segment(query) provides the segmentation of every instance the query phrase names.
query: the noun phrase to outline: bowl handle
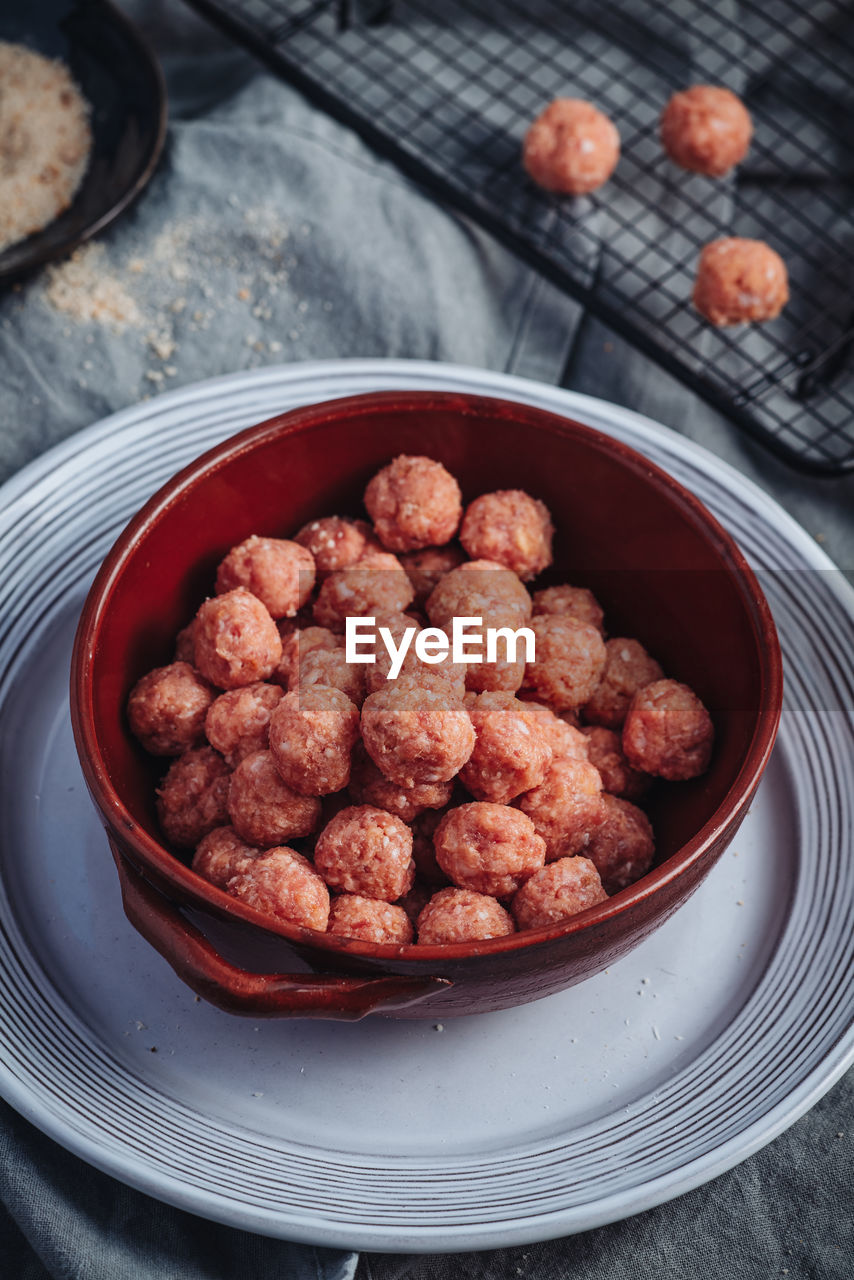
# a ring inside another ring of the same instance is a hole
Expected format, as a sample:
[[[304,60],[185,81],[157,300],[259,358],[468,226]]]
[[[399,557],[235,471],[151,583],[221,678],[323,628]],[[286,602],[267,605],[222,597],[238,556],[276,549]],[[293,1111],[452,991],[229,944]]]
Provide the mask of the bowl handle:
[[[372,1012],[392,1012],[410,1006],[451,985],[448,979],[428,977],[422,978],[391,975],[376,978],[313,974],[256,974],[225,961],[205,936],[113,846],[113,854],[119,875],[124,911],[131,924],[160,954],[190,988],[207,1001],[228,1012],[253,1017],[312,1017],[342,1020],[357,1020]]]

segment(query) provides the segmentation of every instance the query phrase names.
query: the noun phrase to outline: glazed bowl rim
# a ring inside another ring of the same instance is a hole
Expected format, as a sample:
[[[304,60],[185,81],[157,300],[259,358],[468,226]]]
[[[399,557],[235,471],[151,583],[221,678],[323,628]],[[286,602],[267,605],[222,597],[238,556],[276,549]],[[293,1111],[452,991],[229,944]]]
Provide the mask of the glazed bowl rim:
[[[691,492],[640,452],[604,432],[548,410],[499,397],[449,391],[390,390],[364,393],[300,406],[245,428],[203,452],[158,488],[125,526],[103,561],[87,595],[76,632],[71,663],[71,715],[75,744],[89,791],[109,831],[132,849],[135,866],[179,890],[182,906],[234,919],[305,948],[360,960],[440,963],[523,951],[618,919],[684,874],[701,859],[746,807],[766,766],[777,732],[782,706],[783,671],[779,642],[770,609],[755,575],[731,535]],[[542,929],[528,930],[474,943],[434,944],[372,944],[275,920],[210,884],[139,826],[121,800],[107,770],[98,742],[93,713],[92,668],[97,639],[113,589],[136,550],[138,541],[186,493],[226,465],[272,438],[304,432],[322,426],[343,410],[348,416],[369,415],[390,402],[398,413],[439,410],[470,416],[485,408],[560,435],[579,435],[600,452],[614,455],[631,470],[668,495],[713,546],[722,568],[732,573],[755,639],[760,665],[760,709],[744,759],[725,796],[701,828],[673,854],[632,885],[563,922]]]

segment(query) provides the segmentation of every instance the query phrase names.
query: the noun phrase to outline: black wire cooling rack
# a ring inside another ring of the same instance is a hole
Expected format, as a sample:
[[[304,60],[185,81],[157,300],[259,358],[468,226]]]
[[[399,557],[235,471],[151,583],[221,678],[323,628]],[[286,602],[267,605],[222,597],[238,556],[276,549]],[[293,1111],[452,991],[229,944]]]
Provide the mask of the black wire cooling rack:
[[[464,212],[785,459],[804,470],[835,475],[854,468],[854,9],[847,0],[615,0],[190,0],[199,9],[443,200]],[[531,119],[555,96],[588,97],[610,115],[621,133],[622,159],[611,181],[592,197],[572,199],[539,192],[521,171],[520,146]],[[788,263],[792,298],[780,319],[765,325],[716,330],[697,315],[690,301],[697,258],[702,245],[725,234],[765,239]],[[671,92],[692,83],[723,83],[744,98],[756,128],[749,158],[732,177],[715,181],[681,171],[664,156],[658,137],[658,117]]]

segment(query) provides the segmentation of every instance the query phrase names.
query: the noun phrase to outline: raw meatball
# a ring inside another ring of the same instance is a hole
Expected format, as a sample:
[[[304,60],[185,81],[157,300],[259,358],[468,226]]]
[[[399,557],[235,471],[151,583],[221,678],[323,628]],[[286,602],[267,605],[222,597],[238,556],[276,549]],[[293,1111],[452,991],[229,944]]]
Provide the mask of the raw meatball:
[[[373,654],[377,664],[385,664],[383,677],[390,664],[386,646],[380,634],[380,628],[387,630],[393,638],[396,645],[400,644],[406,632],[414,630],[416,634],[421,628],[421,623],[413,611],[409,609],[405,612],[398,610],[374,615],[374,624],[372,629],[374,638]],[[371,633],[369,630],[360,640],[360,650],[364,653],[370,652],[367,641]],[[375,664],[366,664],[370,674]],[[407,657],[412,653],[411,644]]]
[[[605,642],[606,657],[599,681],[591,696],[582,708],[582,715],[587,722],[615,729],[622,725],[631,699],[638,689],[663,677],[662,668],[636,639],[615,638]]]
[[[460,701],[448,696],[445,690],[404,686],[383,689],[369,696],[363,705],[361,727],[366,750],[380,770],[391,780],[405,787],[445,782],[453,778],[470,756],[475,744],[475,733],[468,712]]]
[[[723,326],[770,320],[779,315],[789,298],[788,279],[785,264],[778,254],[762,241],[742,238],[723,238],[706,245],[700,255],[693,295],[693,302],[698,311],[715,326]]]
[[[278,920],[322,931],[326,930],[330,909],[330,901],[327,886],[305,857],[290,847],[273,847],[251,861],[243,871],[235,875],[226,885],[227,892],[248,906]]]
[[[380,627],[386,628],[393,638],[395,645],[399,646],[407,630],[417,633],[420,625],[409,614],[397,611],[385,616],[374,618],[374,626],[358,638],[358,653],[363,656],[371,655],[372,661],[356,663],[364,673],[366,694],[370,694],[387,685],[387,674],[392,663],[380,633]],[[411,642],[406,661],[411,662],[413,657]]]
[[[622,745],[629,764],[642,771],[671,780],[681,780],[699,776],[707,769],[711,756],[714,734],[713,724],[706,708],[689,687],[674,680],[665,679],[649,684],[635,694],[630,705],[623,728]]]
[[[441,662],[433,664],[421,662],[415,647],[418,634],[422,630],[411,615],[399,613],[385,617],[377,617],[375,621],[376,636],[375,661],[364,666],[367,691],[372,693],[385,688],[400,686],[408,682],[442,691],[449,697],[462,697],[465,689],[466,666],[453,663],[449,652]],[[399,672],[393,682],[388,678],[392,665],[392,658],[380,632],[381,628],[389,630],[396,646],[400,646],[406,631],[414,629]]]
[[[586,100],[559,98],[549,104],[529,128],[524,141],[523,164],[530,177],[540,186],[550,191],[573,195],[588,194],[605,183],[614,171],[620,156],[620,139],[616,128],[609,118]]]
[[[601,775],[603,791],[627,800],[638,800],[648,791],[653,779],[647,774],[633,768],[629,765],[622,748],[622,738],[619,732],[600,726],[588,726],[582,732],[587,741],[589,760]]]
[[[232,877],[244,871],[250,862],[259,856],[259,850],[245,843],[237,834],[232,826],[220,826],[207,833],[197,846],[191,865],[193,870],[217,887],[224,888]]]
[[[580,912],[607,900],[608,896],[603,887],[595,865],[587,857],[566,857],[553,862],[531,877],[516,893],[510,906],[520,930],[546,928],[570,918]]]
[[[282,696],[282,690],[278,685],[257,682],[238,689],[227,691],[214,700],[208,709],[205,721],[205,733],[210,744],[223,755],[232,770],[246,756],[267,747],[270,715]]]
[[[341,647],[341,638],[325,627],[309,626],[304,628],[294,627],[292,623],[283,622],[278,625],[282,643],[282,657],[272,677],[276,683],[288,687],[292,677],[298,680],[299,665],[308,654],[318,649],[331,651]]]
[[[360,650],[361,654],[374,653],[374,662],[365,663],[361,670],[365,672],[365,688],[369,694],[375,694],[376,690],[385,688],[388,683],[388,674],[392,666],[392,659],[380,633],[380,627],[385,627],[398,647],[407,631],[413,632],[401,670],[415,671],[416,667],[421,667],[415,656],[415,636],[420,629],[419,624],[407,613],[402,613],[398,611],[374,618],[374,649],[370,649],[365,636],[360,640]]]
[[[468,665],[466,676],[466,689],[476,694],[488,692],[500,692],[515,694],[520,688],[524,680],[525,670],[524,656],[520,656],[512,662],[506,658],[499,658],[494,662],[472,663]]]
[[[550,748],[552,753],[552,762],[559,760],[588,760],[588,743],[583,733],[543,704],[526,700],[522,703],[528,712],[536,721],[540,735]]]
[[[478,800],[506,804],[515,797],[539,785],[544,779],[552,760],[551,748],[541,733],[536,718],[529,714],[526,706],[510,694],[484,692],[469,711],[476,735],[476,743],[471,756],[460,772],[460,779],[471,794]]]
[[[310,552],[314,560],[317,575],[322,578],[331,572],[346,568],[356,563],[368,547],[376,544],[372,529],[365,521],[336,516],[331,516],[315,520],[302,527],[295,536],[295,541]]]
[[[592,833],[603,819],[601,803],[601,779],[597,770],[587,761],[566,759],[553,763],[542,784],[521,796],[516,803],[521,811],[531,820],[536,831],[544,840],[546,847],[546,860],[551,861],[576,854],[586,849]]]
[[[404,910],[414,929],[421,911],[430,899],[434,890],[428,885],[419,881],[417,875],[412,887],[396,904]]]
[[[508,935],[516,931],[514,920],[495,898],[469,889],[450,887],[435,893],[419,914],[417,922],[419,944],[448,944],[481,940]]]
[[[285,694],[272,713],[269,732],[270,751],[279,774],[288,787],[304,796],[316,796],[334,793],[345,787],[349,781],[351,752],[359,734],[359,713],[352,701],[338,689],[315,685]]]
[[[344,810],[350,807],[351,802],[346,789],[320,797],[320,816],[314,831],[303,843],[303,851],[309,856],[313,856],[313,851],[320,834],[327,825]]]
[[[660,123],[660,133],[663,146],[671,160],[684,169],[713,177],[721,177],[746,156],[752,136],[752,121],[749,113],[739,98],[727,88],[705,85],[695,85],[672,96],[664,110]]]
[[[389,553],[373,552],[362,558],[356,565],[331,573],[321,585],[314,607],[314,619],[317,624],[335,631],[343,631],[347,617],[384,615],[405,610],[414,598],[414,589],[405,571],[395,556]]]
[[[237,589],[205,601],[197,612],[195,630],[195,666],[212,683],[222,689],[231,689],[265,680],[274,672],[282,657],[282,643],[275,622],[262,602],[245,588]]]
[[[414,937],[413,925],[403,906],[355,894],[341,894],[332,900],[327,929],[329,933],[372,943],[401,945],[411,943]]]
[[[389,680],[379,662],[366,668],[366,685],[368,693],[391,689],[430,690],[450,701],[459,701],[464,697],[466,688],[467,667],[447,661],[437,665],[425,665],[414,659],[410,662],[408,655],[396,680]]]
[[[349,792],[355,804],[365,804],[391,812],[407,823],[411,823],[417,815],[428,809],[442,809],[450,802],[452,791],[452,782],[429,783],[404,787],[388,779],[379,769],[367,753],[362,743],[357,743],[352,756]]]
[[[433,839],[438,865],[457,886],[499,898],[509,896],[545,862],[546,845],[526,815],[506,806],[485,802],[476,802],[451,809],[440,822]]]
[[[357,707],[361,706],[366,693],[365,667],[347,662],[345,649],[340,647],[333,649],[317,648],[305,655],[300,661],[296,680],[292,675],[288,685],[292,691],[321,686],[337,689],[347,696]]]
[[[602,632],[604,612],[592,592],[587,589],[566,584],[542,589],[533,595],[533,615],[551,614],[566,615],[588,624]]]
[[[228,814],[235,829],[244,840],[262,848],[276,846],[286,840],[309,835],[316,827],[320,813],[319,799],[298,794],[282,780],[270,751],[259,751],[243,759],[233,773],[228,791]]]
[[[461,491],[457,482],[441,463],[427,457],[400,455],[373,477],[365,491],[364,502],[380,541],[392,551],[410,551],[426,547],[439,546],[449,541],[457,531],[462,513]]]
[[[423,624],[414,610],[408,607],[406,611],[392,611],[376,615],[375,620],[376,628],[383,627],[389,630],[398,643],[407,629],[414,626],[416,630],[421,628]],[[384,647],[378,638],[377,643],[377,651]]]
[[[426,810],[415,818],[411,825],[413,836],[413,859],[415,863],[417,876],[432,886],[449,884],[448,878],[437,862],[434,843],[435,833],[447,810]]]
[[[403,821],[384,810],[367,805],[348,807],[330,821],[318,838],[315,848],[315,865],[329,886],[337,890],[392,902],[404,895],[412,886],[415,870],[412,858],[412,833]]]
[[[604,888],[610,896],[641,878],[651,867],[655,850],[653,830],[644,812],[627,801],[606,794],[602,799],[605,818],[593,834],[585,853],[597,868]]]
[[[548,509],[545,504],[520,490],[505,490],[481,495],[467,506],[460,531],[460,541],[472,560],[484,559],[496,562],[513,571],[523,580],[531,579],[552,563],[552,541],[554,530]]]
[[[466,651],[479,656],[481,661],[468,661],[465,672],[465,688],[475,693],[487,691],[515,692],[523,683],[525,666],[525,645],[516,645],[517,657],[511,659],[506,638],[498,637],[495,661],[487,661],[486,634],[488,628],[507,628],[514,632],[529,621],[531,605],[530,597],[516,574],[491,561],[480,560],[465,563],[450,573],[439,583],[427,602],[427,610],[433,623],[452,638],[454,617],[482,618],[480,628],[470,624],[467,630]]]
[[[158,756],[177,756],[204,740],[205,717],[215,695],[209,683],[187,662],[177,661],[167,666],[152,670],[137,682],[128,699],[127,712],[131,730],[148,752]]]
[[[426,602],[426,611],[432,625],[450,631],[454,617],[480,617],[487,626],[509,626],[516,629],[525,625],[531,616],[531,598],[515,573],[494,562],[481,560],[464,564],[444,576]]]
[[[443,547],[431,547],[406,553],[399,558],[415,590],[415,603],[422,606],[442,577],[465,561],[465,554],[456,543]]]
[[[522,594],[519,590],[518,582],[514,584],[513,579],[519,576],[513,571],[508,569],[497,561],[486,558],[464,560],[459,567],[462,571],[469,573],[479,573],[493,571],[501,571],[501,577],[493,580],[485,579],[490,585],[488,590],[495,590],[494,583],[499,582],[504,584],[500,589],[499,594],[503,595],[506,591],[510,598],[515,601],[516,597],[522,600]],[[532,603],[528,591],[524,589],[527,600],[525,607],[527,611],[525,616],[530,617],[532,610]]]
[[[174,661],[192,664],[194,660],[194,653],[195,617],[178,634],[175,642]]]
[[[567,615],[537,615],[530,623],[535,635],[536,661],[526,666],[525,685],[556,711],[571,710],[579,707],[591,697],[599,681],[606,659],[605,644],[598,630]]]
[[[226,804],[230,780],[230,771],[221,756],[210,747],[201,747],[184,753],[171,764],[156,793],[156,808],[161,827],[170,843],[183,847],[194,848],[208,832],[229,822]]]
[[[310,596],[315,583],[315,566],[312,554],[296,542],[253,535],[232,549],[218,567],[216,581],[216,592],[220,596],[242,586],[261,601],[273,618],[293,617]]]
[[[516,657],[511,657],[512,651],[505,637],[497,637],[496,658],[491,661],[487,659],[487,639],[486,632],[489,627],[507,627],[516,631],[515,619],[502,614],[502,607],[499,602],[491,616],[486,619],[482,628],[471,628],[469,633],[479,641],[479,646],[472,640],[470,648],[471,653],[480,653],[481,661],[469,661],[465,673],[465,689],[473,693],[494,692],[515,693],[523,684],[526,667],[526,649],[524,644],[518,643],[515,649]]]

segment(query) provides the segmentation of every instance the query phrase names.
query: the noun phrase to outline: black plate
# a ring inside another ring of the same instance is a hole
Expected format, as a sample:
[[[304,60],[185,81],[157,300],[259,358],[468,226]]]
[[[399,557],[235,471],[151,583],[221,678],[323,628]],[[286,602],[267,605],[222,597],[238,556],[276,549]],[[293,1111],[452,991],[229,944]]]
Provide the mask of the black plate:
[[[126,17],[107,0],[2,0],[0,7],[0,40],[22,44],[46,56],[64,60],[91,108],[93,147],[89,167],[72,205],[45,228],[0,252],[0,288],[48,261],[62,256],[109,224],[137,197],[152,175],[163,144],[167,113],[165,84],[156,56]]]

